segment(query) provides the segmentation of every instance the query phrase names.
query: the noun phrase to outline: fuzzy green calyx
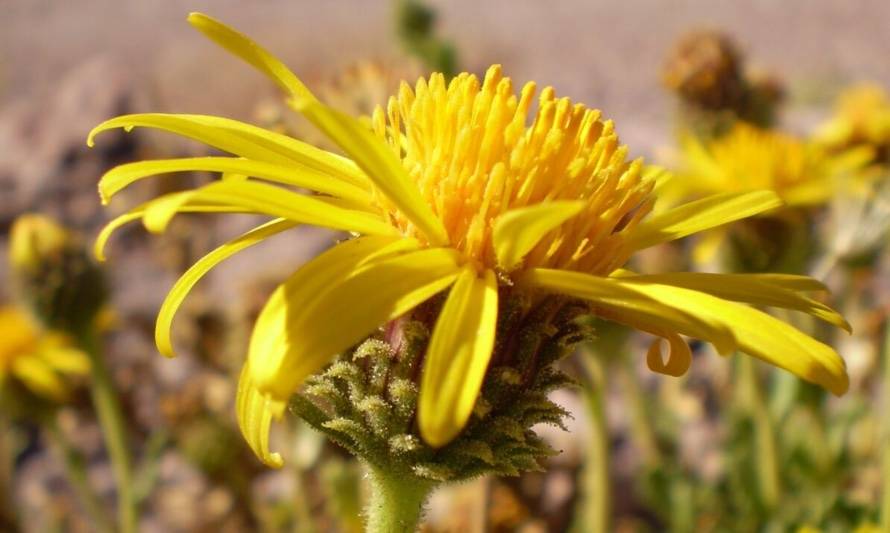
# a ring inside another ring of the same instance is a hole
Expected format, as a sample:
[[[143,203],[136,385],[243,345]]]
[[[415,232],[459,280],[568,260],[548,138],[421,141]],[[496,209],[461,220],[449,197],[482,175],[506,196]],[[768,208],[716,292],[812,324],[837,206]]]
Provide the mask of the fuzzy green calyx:
[[[17,294],[43,324],[49,327],[71,332],[81,331],[90,326],[107,300],[107,289],[102,272],[90,257],[80,237],[43,215],[35,214],[25,214],[16,219],[10,232],[10,264]]]
[[[546,300],[533,306],[523,296],[506,294],[501,300],[496,347],[471,419],[459,437],[444,447],[435,449],[423,442],[418,433],[415,420],[419,378],[430,333],[429,323],[435,316],[437,301],[422,306],[411,315],[394,321],[330,365],[324,372],[310,378],[302,392],[291,400],[290,409],[314,427],[367,463],[371,468],[435,483],[462,481],[486,474],[515,476],[524,471],[541,469],[540,460],[557,453],[530,429],[537,424],[549,424],[564,428],[563,421],[568,413],[548,398],[548,393],[554,389],[573,384],[573,380],[553,366],[559,359],[572,352],[577,343],[590,338],[590,331],[575,319],[587,309],[561,299]]]

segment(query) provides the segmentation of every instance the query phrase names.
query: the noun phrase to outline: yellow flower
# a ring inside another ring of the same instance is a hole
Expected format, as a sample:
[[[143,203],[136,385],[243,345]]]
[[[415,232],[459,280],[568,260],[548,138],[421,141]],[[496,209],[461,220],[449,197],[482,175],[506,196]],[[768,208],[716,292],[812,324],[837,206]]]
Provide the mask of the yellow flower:
[[[692,196],[732,191],[745,191],[766,189],[775,191],[787,206],[811,206],[826,203],[844,183],[843,179],[866,164],[871,156],[870,150],[854,150],[833,157],[813,144],[781,132],[761,129],[742,123],[738,123],[725,135],[710,141],[703,141],[688,135],[682,139],[682,159],[677,176],[670,185]]]
[[[861,83],[846,89],[838,99],[834,116],[821,127],[816,135],[816,140],[831,150],[841,150],[855,146],[866,146],[875,149],[877,158],[887,163],[890,156],[890,97],[880,85],[869,83]]]
[[[216,249],[186,272],[170,292],[158,316],[157,343],[162,353],[172,355],[170,328],[175,311],[196,281],[221,260],[274,234],[304,223],[351,232],[352,236],[300,268],[273,293],[257,320],[239,386],[237,405],[241,427],[250,445],[268,465],[281,465],[280,455],[269,453],[268,429],[302,381],[343,351],[436,294],[449,289],[425,355],[417,416],[421,436],[432,446],[443,446],[457,435],[470,417],[495,343],[500,287],[509,286],[536,294],[557,294],[588,301],[591,312],[657,336],[647,355],[651,369],[675,376],[686,372],[692,353],[681,335],[711,341],[723,355],[739,349],[841,394],[849,387],[844,363],[834,350],[748,304],[783,307],[809,313],[848,329],[843,317],[803,293],[825,289],[819,282],[802,276],[695,274],[639,275],[621,268],[635,251],[772,209],[781,203],[773,192],[759,191],[715,195],[651,216],[653,181],[639,160],[629,162],[610,121],[602,121],[599,112],[557,97],[551,87],[542,90],[533,113],[535,85],[529,82],[517,95],[497,65],[481,80],[463,73],[447,85],[440,74],[401,88],[397,96],[372,116],[372,128],[321,103],[284,64],[243,35],[202,14],[188,17],[196,28],[276,81],[287,92],[290,104],[332,139],[349,158],[334,155],[285,136],[228,119],[195,115],[140,114],[115,118],[98,126],[89,137],[112,128],[150,127],[171,131],[231,153],[235,157],[212,157],[129,163],[108,171],[99,186],[103,200],[140,178],[164,172],[202,170],[223,173],[223,179],[206,186],[157,198],[110,222],[97,241],[98,254],[114,228],[141,218],[148,229],[158,232],[179,212],[245,212],[269,215],[273,220]],[[659,340],[668,340],[669,354],[663,360]],[[292,188],[314,190],[316,195],[301,194]]]
[[[15,379],[36,395],[52,400],[60,401],[65,399],[70,389],[64,378],[64,374],[83,375],[89,372],[89,360],[86,355],[72,346],[66,336],[60,333],[42,331],[28,315],[13,307],[0,307],[0,388],[9,379]]]
[[[63,255],[70,245],[71,237],[67,231],[47,217],[39,214],[24,214],[17,218],[10,232],[10,262],[13,268],[21,271],[34,272],[40,271],[47,261],[59,260]]]

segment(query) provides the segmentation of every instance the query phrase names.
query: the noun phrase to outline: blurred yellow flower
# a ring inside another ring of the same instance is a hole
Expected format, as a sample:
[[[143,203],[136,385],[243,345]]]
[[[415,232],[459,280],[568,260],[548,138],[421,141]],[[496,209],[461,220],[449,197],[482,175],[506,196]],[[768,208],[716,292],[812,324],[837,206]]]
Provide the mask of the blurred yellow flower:
[[[826,203],[844,183],[844,179],[851,177],[869,161],[872,155],[871,150],[855,150],[832,156],[814,144],[781,132],[762,129],[739,122],[725,135],[706,142],[687,134],[681,141],[681,159],[676,177],[669,185],[693,197],[721,192],[759,190],[766,189],[775,191],[787,206],[809,206]]]
[[[44,398],[56,401],[64,400],[70,392],[70,386],[64,375],[83,375],[89,372],[90,363],[87,355],[74,347],[63,333],[44,331],[26,314],[14,307],[0,307],[0,388],[10,379],[15,379],[33,393]]]
[[[39,214],[24,214],[17,218],[10,231],[10,263],[14,269],[33,272],[39,271],[49,258],[59,258],[67,249],[71,240],[69,233],[63,228],[47,217]]]
[[[885,163],[890,162],[890,95],[879,85],[872,83],[861,83],[848,88],[839,96],[834,116],[823,125],[816,134],[816,140],[825,147],[835,151],[857,146],[864,146],[874,148],[876,158]]]
[[[527,83],[516,95],[511,81],[494,65],[482,80],[464,72],[448,84],[438,73],[402,89],[371,117],[370,126],[321,103],[290,70],[253,41],[203,14],[188,17],[196,28],[273,79],[288,94],[290,104],[330,138],[349,158],[342,158],[286,136],[224,118],[195,115],[140,114],[117,117],[96,127],[89,137],[113,128],[153,127],[198,140],[236,156],[145,161],[118,166],[104,175],[98,188],[104,201],[134,181],[159,173],[198,170],[223,173],[223,179],[206,186],[157,198],[110,222],[97,241],[98,255],[113,229],[140,218],[149,230],[162,232],[171,218],[181,212],[245,212],[269,215],[273,220],[214,250],[185,273],[170,292],[158,316],[157,343],[163,354],[172,355],[170,328],[175,310],[198,279],[227,256],[303,222],[354,234],[296,271],[269,299],[256,323],[239,386],[237,406],[241,428],[254,451],[269,465],[281,466],[281,456],[269,452],[269,429],[301,382],[343,351],[436,294],[451,288],[436,322],[424,360],[417,417],[421,436],[432,446],[443,446],[459,433],[472,413],[495,342],[501,290],[518,290],[537,295],[556,294],[588,301],[592,313],[655,335],[647,360],[652,370],[681,376],[691,363],[691,351],[681,335],[711,341],[723,355],[740,350],[788,370],[841,395],[849,385],[844,363],[834,350],[748,304],[783,307],[808,313],[848,329],[843,317],[804,294],[825,289],[819,282],[803,276],[680,273],[642,276],[621,268],[635,251],[779,207],[780,199],[769,190],[721,193],[651,216],[654,180],[639,161],[629,161],[610,121],[602,121],[599,112],[555,96],[552,88],[542,89],[533,113],[535,83]],[[669,354],[662,359],[661,339],[667,340]],[[314,195],[299,194],[293,187],[316,191]]]

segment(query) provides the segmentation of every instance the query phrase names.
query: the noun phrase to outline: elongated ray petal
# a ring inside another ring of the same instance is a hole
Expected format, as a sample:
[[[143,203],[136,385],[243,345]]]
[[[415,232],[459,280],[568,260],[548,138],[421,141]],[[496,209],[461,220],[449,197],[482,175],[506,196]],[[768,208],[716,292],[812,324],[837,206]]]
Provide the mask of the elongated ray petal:
[[[171,340],[171,331],[173,319],[180,306],[193,287],[204,275],[221,262],[231,256],[278,233],[296,227],[296,223],[285,220],[275,220],[254,229],[226,243],[207,254],[190,267],[177,281],[168,293],[158,313],[155,331],[155,342],[160,352],[167,357],[174,357],[174,351]]]
[[[411,179],[399,160],[389,147],[356,119],[332,109],[315,100],[295,100],[294,106],[333,141],[363,169],[368,177],[389,201],[396,205],[401,212],[418,227],[433,245],[444,245],[448,243],[448,236],[442,222],[437,218],[421,195],[417,186]]]
[[[48,363],[40,358],[28,355],[16,357],[11,363],[10,367],[11,373],[29,388],[51,398],[58,400],[65,398],[68,390],[63,380]]]
[[[103,203],[107,203],[113,195],[136,181],[154,175],[174,172],[199,171],[225,173],[230,180],[234,175],[242,179],[248,176],[308,189],[318,192],[358,202],[368,203],[370,199],[368,192],[347,182],[296,162],[286,165],[229,157],[197,157],[189,158],[144,161],[120,165],[109,170],[99,181],[99,190]]]
[[[296,97],[314,99],[312,94],[293,72],[288,69],[281,61],[251,39],[238,31],[202,13],[194,12],[188,16],[188,22],[199,31],[222,47],[250,64],[265,74],[279,85],[286,92]]]
[[[585,205],[583,201],[555,201],[512,210],[500,216],[495,222],[492,235],[493,243],[499,266],[505,270],[510,271],[519,265],[526,254],[534,248],[546,234],[577,214],[583,209]]]
[[[397,230],[378,216],[367,212],[341,208],[322,198],[306,196],[279,187],[247,180],[224,180],[189,191],[167,195],[147,203],[143,220],[146,228],[155,233],[162,232],[173,217],[193,202],[216,204],[246,211],[252,211],[301,223],[366,234],[396,234]]]
[[[249,352],[255,381],[260,390],[282,400],[290,396],[306,376],[317,370],[334,356],[360,341],[384,323],[403,314],[453,283],[459,272],[458,253],[449,249],[430,249],[407,252],[371,260],[366,258],[372,251],[348,260],[338,260],[343,253],[339,249],[347,242],[314,260],[298,272],[273,294],[257,321],[251,340]],[[315,270],[325,273],[312,279],[306,273]]]
[[[260,393],[251,379],[249,360],[242,368],[239,379],[236,397],[236,411],[239,428],[248,444],[259,459],[266,465],[273,468],[280,468],[283,464],[283,460],[280,454],[270,452],[269,440],[272,420],[279,420],[283,414],[285,406],[284,402],[274,400]]]
[[[89,373],[91,365],[89,358],[84,352],[69,345],[70,341],[66,336],[58,334],[46,333],[47,339],[44,340],[38,354],[42,359],[54,369],[67,374],[80,375],[85,375]]]
[[[669,298],[664,298],[657,290],[653,290],[654,285],[639,284],[633,285],[621,283],[619,279],[599,277],[581,273],[549,269],[532,269],[523,277],[523,282],[554,292],[566,294],[593,302],[599,315],[649,331],[672,331],[712,342],[720,353],[729,354],[738,347],[737,341],[731,329],[717,317],[674,306]],[[699,294],[692,291],[687,291],[689,298]],[[702,294],[702,297],[713,298]]]
[[[93,147],[95,135],[107,130],[121,128],[129,131],[136,127],[147,127],[171,132],[248,159],[284,164],[296,162],[364,188],[368,183],[367,179],[354,163],[340,156],[325,151],[287,136],[249,124],[226,118],[204,115],[148,113],[125,115],[113,118],[95,127],[88,135],[87,145]]]
[[[789,274],[773,273],[732,273],[731,277],[746,280],[750,280],[762,283],[766,283],[783,289],[800,292],[827,292],[829,289],[824,283],[810,276]],[[618,269],[611,274],[611,277],[615,277],[630,278],[642,275],[633,271],[625,269]]]
[[[822,386],[838,396],[848,390],[849,382],[843,359],[830,347],[813,339],[783,322],[755,309],[687,288],[651,283],[635,283],[619,278],[608,278],[607,282],[614,283],[632,291],[638,291],[664,306],[699,319],[716,322],[718,326],[730,330],[741,351],[787,370],[804,379]],[[620,322],[626,321],[632,325],[645,322],[656,331],[671,331],[713,342],[710,337],[695,333],[685,322],[672,320],[669,315],[657,316],[640,314],[635,304],[624,309],[615,304],[602,315]],[[584,288],[584,279],[594,277],[568,272],[550,271],[532,277],[536,285],[594,301],[598,308],[605,299]],[[588,280],[592,285],[600,282]],[[624,301],[632,303],[625,295]]]
[[[106,261],[104,250],[108,241],[115,231],[127,224],[140,219],[145,215],[145,211],[147,204],[143,204],[113,219],[104,226],[100,231],[94,243],[93,252],[98,261]],[[181,207],[180,212],[201,213],[237,213],[252,212],[225,206],[191,205]]]
[[[636,250],[677,239],[705,230],[771,210],[782,205],[781,199],[772,191],[756,191],[752,192],[716,194],[703,199],[687,203],[656,215],[642,222],[627,236],[626,245],[629,249]]]
[[[194,13],[189,17],[189,22],[209,37],[266,74],[277,83],[290,95],[297,109],[301,112],[354,160],[388,199],[396,205],[429,239],[433,245],[447,245],[448,237],[440,220],[431,211],[416,186],[410,179],[398,159],[384,143],[358,121],[321,104],[299,79],[276,58],[246,36],[205,15]]]
[[[706,293],[725,299],[757,305],[777,307],[799,311],[812,315],[847,331],[851,331],[850,325],[839,313],[822,303],[793,291],[781,287],[779,279],[772,283],[755,275],[680,272],[652,275],[644,275],[625,277],[621,279],[637,283],[654,283],[682,287]]]
[[[424,364],[418,410],[418,419],[421,436],[433,447],[444,446],[458,435],[469,419],[478,396],[493,349],[497,322],[498,299],[497,282],[494,272],[486,271],[480,278],[473,268],[465,267],[452,289],[435,325]]]
[[[809,276],[775,273],[757,273],[755,274],[743,274],[752,279],[784,288],[789,290],[798,291],[806,291],[827,292],[828,288],[825,284],[818,280]]]

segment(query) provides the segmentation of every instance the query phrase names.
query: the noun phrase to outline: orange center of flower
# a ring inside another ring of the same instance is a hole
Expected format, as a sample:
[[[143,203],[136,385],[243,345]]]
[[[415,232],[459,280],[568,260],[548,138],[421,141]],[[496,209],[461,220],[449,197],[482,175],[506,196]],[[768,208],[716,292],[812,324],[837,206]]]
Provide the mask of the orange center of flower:
[[[620,145],[612,121],[602,121],[600,112],[563,98],[557,99],[551,87],[540,93],[536,112],[530,113],[536,88],[534,83],[527,83],[516,96],[511,79],[503,77],[499,66],[492,66],[481,83],[476,76],[461,73],[448,84],[440,73],[418,81],[414,90],[403,82],[398,95],[390,98],[386,109],[377,108],[372,118],[374,131],[394,149],[426,200],[446,227],[452,246],[488,267],[496,265],[491,239],[494,221],[506,211],[553,200],[584,200],[584,210],[545,237],[526,258],[524,266],[566,268],[605,275],[628,260],[622,236],[652,209],[652,180],[643,177],[641,160],[627,161],[627,148]],[[423,239],[407,219],[380,197],[379,202],[394,223],[406,235]]]

